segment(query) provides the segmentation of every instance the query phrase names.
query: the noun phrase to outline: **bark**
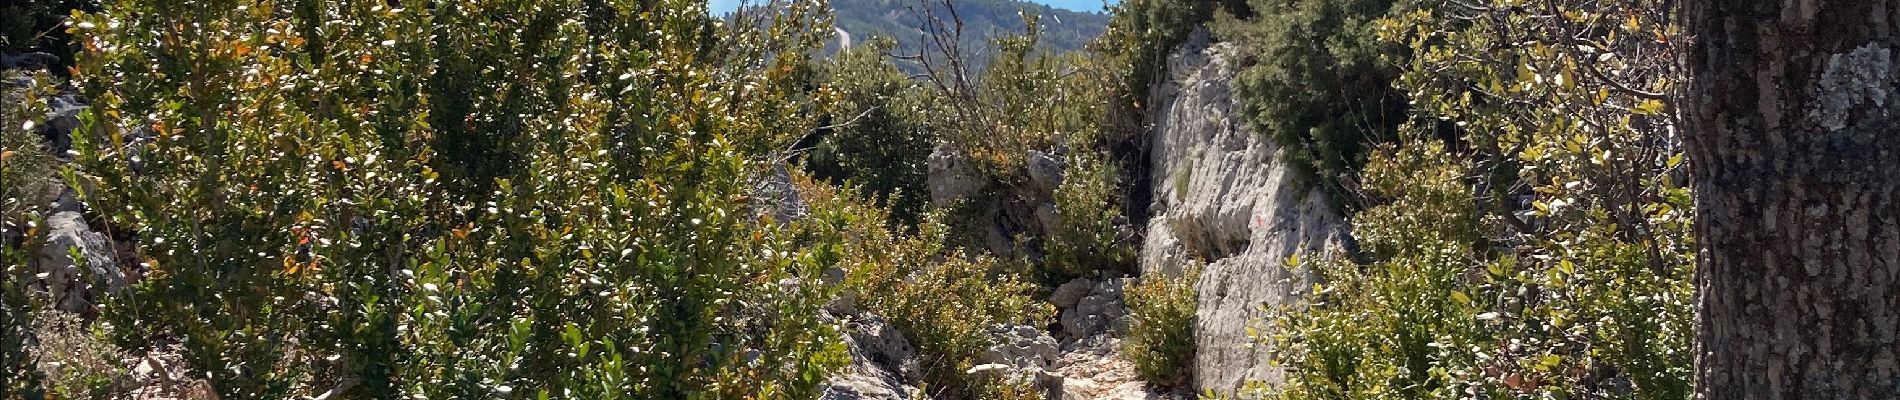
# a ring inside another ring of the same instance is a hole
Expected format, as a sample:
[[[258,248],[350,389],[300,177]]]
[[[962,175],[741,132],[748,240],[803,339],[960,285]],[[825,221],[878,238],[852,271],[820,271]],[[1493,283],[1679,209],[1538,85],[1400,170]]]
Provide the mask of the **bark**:
[[[1896,374],[1896,323],[1900,321],[1900,159],[1900,91],[1896,91],[1894,22],[1900,22],[1900,0],[1683,0],[1685,28],[1698,39],[1687,59],[1693,77],[1680,103],[1689,129],[1685,138],[1691,153],[1698,220],[1697,317],[1697,396],[1704,399],[1900,399],[1900,374]]]

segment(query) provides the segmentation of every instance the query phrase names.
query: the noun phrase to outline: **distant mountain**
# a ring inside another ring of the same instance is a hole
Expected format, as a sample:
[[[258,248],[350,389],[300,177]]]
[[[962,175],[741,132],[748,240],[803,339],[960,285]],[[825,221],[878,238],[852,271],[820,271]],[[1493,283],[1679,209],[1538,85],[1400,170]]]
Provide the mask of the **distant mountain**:
[[[964,48],[971,52],[965,56],[976,57],[979,65],[992,53],[990,40],[1006,34],[1020,34],[1023,30],[1023,19],[1019,12],[1038,14],[1042,31],[1040,43],[1043,50],[1055,52],[1079,51],[1106,30],[1109,18],[1105,13],[1075,11],[1017,0],[953,0],[951,3],[964,25]],[[923,24],[918,12],[927,2],[941,18],[948,18],[937,0],[832,0],[831,4],[836,11],[836,26],[849,34],[854,41],[860,42],[876,37],[896,39],[899,54],[915,54],[922,46]]]

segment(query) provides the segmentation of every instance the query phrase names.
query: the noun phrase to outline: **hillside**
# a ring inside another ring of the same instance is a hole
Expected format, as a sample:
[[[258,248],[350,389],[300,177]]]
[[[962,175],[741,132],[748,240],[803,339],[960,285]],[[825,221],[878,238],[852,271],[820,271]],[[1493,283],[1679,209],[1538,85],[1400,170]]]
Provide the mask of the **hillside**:
[[[977,59],[987,58],[988,41],[1002,33],[1022,33],[1023,21],[1020,12],[1029,12],[1041,16],[1039,23],[1042,29],[1040,42],[1044,49],[1056,52],[1078,51],[1105,31],[1110,17],[1106,14],[1074,11],[1016,0],[956,0],[952,3],[964,24],[964,48],[977,49]],[[900,54],[915,54],[921,47],[923,36],[920,0],[838,0],[831,3],[836,12],[835,26],[848,33],[855,42],[879,37],[895,39]],[[949,15],[938,8],[938,15]]]

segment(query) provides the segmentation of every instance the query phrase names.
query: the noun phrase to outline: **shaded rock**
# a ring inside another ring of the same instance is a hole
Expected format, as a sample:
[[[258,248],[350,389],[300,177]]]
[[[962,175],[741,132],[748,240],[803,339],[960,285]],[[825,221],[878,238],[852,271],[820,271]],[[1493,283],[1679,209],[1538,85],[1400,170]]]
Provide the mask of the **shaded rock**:
[[[898,399],[903,400],[923,398],[914,387],[904,384],[904,377],[908,374],[914,374],[916,366],[915,351],[901,333],[877,315],[866,313],[847,323],[847,333],[843,338],[852,362],[845,370],[831,377],[821,388],[821,399],[832,400],[879,400]]]
[[[48,294],[57,308],[71,312],[88,311],[96,301],[124,289],[127,282],[114,257],[116,252],[105,235],[91,231],[79,212],[57,212],[46,220],[47,239],[39,257],[34,262],[34,268],[41,275],[34,288]],[[75,259],[72,255],[74,249],[82,259]]]
[[[1093,289],[1093,282],[1086,278],[1076,278],[1057,287],[1051,295],[1049,300],[1058,310],[1067,309],[1075,307],[1076,303],[1089,294]]]
[[[1061,219],[1056,206],[1052,203],[1044,203],[1035,210],[1035,216],[1037,221],[1045,232],[1055,232],[1061,225]]]
[[[1055,157],[1040,151],[1031,150],[1027,156],[1027,171],[1031,184],[1038,193],[1051,193],[1059,188],[1064,178],[1064,163]]]
[[[56,56],[48,53],[38,52],[28,52],[30,53],[12,54],[0,54],[0,70],[18,70],[37,71],[47,69],[49,66],[58,64],[60,59]]]
[[[771,215],[777,223],[787,223],[804,218],[809,212],[808,207],[793,184],[790,171],[785,163],[776,163],[769,172],[752,178],[752,183],[755,201],[751,205],[755,215]]]
[[[1019,370],[1043,369],[1058,358],[1060,351],[1056,340],[1040,329],[1026,325],[999,325],[989,329],[993,344],[977,362],[981,363],[1006,365]]]
[[[1084,281],[1080,283],[1088,283],[1085,294],[1077,298],[1067,307],[1059,306],[1059,321],[1061,325],[1061,333],[1065,344],[1072,344],[1080,340],[1103,334],[1125,332],[1127,325],[1126,317],[1127,311],[1123,291],[1128,279],[1118,278],[1096,282]],[[1058,293],[1066,289],[1071,293],[1063,293],[1065,297],[1082,290],[1073,285],[1079,282],[1073,281],[1058,288]]]
[[[878,315],[867,313],[858,316],[846,325],[848,336],[865,350],[864,354],[877,364],[897,373],[899,377],[915,376],[917,371],[916,350],[902,333]]]
[[[986,179],[965,159],[948,144],[940,144],[932,150],[928,160],[927,184],[933,204],[943,205],[976,195],[986,187]]]

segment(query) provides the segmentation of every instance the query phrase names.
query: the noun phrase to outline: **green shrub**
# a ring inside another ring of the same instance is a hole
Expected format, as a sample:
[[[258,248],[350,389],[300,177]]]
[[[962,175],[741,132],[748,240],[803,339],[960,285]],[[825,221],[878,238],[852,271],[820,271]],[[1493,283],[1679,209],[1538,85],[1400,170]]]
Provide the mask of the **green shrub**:
[[[898,222],[910,225],[918,223],[930,199],[927,183],[928,159],[937,141],[938,126],[933,126],[935,109],[921,95],[923,88],[897,69],[885,56],[892,46],[889,40],[874,40],[860,45],[824,65],[820,74],[826,81],[826,89],[840,98],[831,117],[835,129],[821,129],[819,138],[804,162],[808,171],[835,184],[854,183],[883,202]]]
[[[1682,49],[1665,2],[1639,0],[1610,2],[1556,2],[1531,10],[1504,1],[1475,4],[1492,10],[1479,12],[1463,5],[1405,11],[1375,25],[1383,39],[1413,46],[1414,61],[1397,80],[1417,113],[1397,145],[1386,145],[1369,157],[1362,185],[1374,203],[1354,217],[1354,233],[1371,264],[1317,263],[1313,266],[1323,284],[1303,308],[1288,308],[1271,322],[1267,340],[1290,370],[1274,397],[1290,399],[1483,398],[1569,398],[1688,399],[1693,375],[1692,310],[1693,243],[1688,189],[1677,181],[1682,163],[1673,114],[1659,95],[1684,78],[1673,59]],[[1579,43],[1579,32],[1598,32]]]
[[[1116,141],[1104,132],[1103,118],[1111,105],[1117,66],[1075,54],[1052,55],[1034,51],[1041,35],[1034,14],[1024,15],[1025,34],[996,39],[997,55],[989,69],[972,81],[942,70],[926,77],[935,91],[930,98],[942,142],[970,162],[989,187],[980,198],[946,208],[960,216],[975,214],[982,218],[954,218],[957,243],[979,245],[995,215],[987,213],[1010,207],[1004,204],[1054,205],[1057,223],[1046,224],[1036,215],[1001,215],[1031,226],[1013,237],[1019,247],[1041,247],[1035,277],[1045,283],[1059,283],[1075,277],[1127,272],[1133,263],[1132,229],[1126,216],[1131,202],[1116,162]],[[1063,163],[1062,183],[1054,188],[1034,187],[1029,171],[1031,154],[1044,154]]]
[[[120,399],[129,397],[132,382],[129,368],[122,364],[126,359],[125,355],[109,342],[106,334],[92,327],[75,315],[61,311],[43,310],[35,318],[39,326],[33,336],[38,344],[30,349],[38,361],[37,369],[46,377],[45,386],[46,394],[54,398],[75,399]]]
[[[771,169],[766,149],[783,149],[790,134],[815,127],[800,71],[820,41],[819,3],[788,3],[777,19],[715,21],[698,1],[472,2],[394,8],[388,3],[125,0],[81,18],[76,34],[94,51],[81,56],[78,82],[93,101],[77,165],[104,190],[83,194],[115,229],[138,235],[148,277],[103,309],[119,344],[136,353],[161,340],[180,343],[188,367],[226,399],[307,397],[330,392],[346,398],[811,398],[826,373],[845,362],[835,329],[819,320],[818,308],[836,291],[821,285],[780,286],[769,283],[815,275],[829,266],[755,211],[753,178]]]
[[[1399,127],[1408,118],[1405,95],[1393,87],[1405,58],[1405,46],[1377,40],[1373,23],[1401,3],[1394,0],[1253,0],[1249,3],[1255,16],[1245,20],[1226,18],[1214,24],[1218,37],[1242,44],[1247,64],[1235,82],[1237,101],[1250,126],[1284,146],[1288,164],[1300,169],[1340,204],[1356,210],[1356,194],[1345,189],[1356,177],[1366,155],[1367,144],[1393,141]]]
[[[914,236],[888,228],[888,213],[857,201],[852,190],[840,191],[806,184],[807,199],[812,202],[811,230],[816,233],[817,253],[837,257],[846,274],[846,290],[863,309],[879,314],[892,323],[916,348],[924,377],[923,388],[935,398],[995,399],[1040,397],[1018,383],[982,379],[965,373],[993,343],[987,330],[996,325],[1038,324],[1053,317],[1048,305],[1029,298],[1037,287],[1022,278],[1022,269],[986,255],[972,254],[945,247],[946,229],[938,214],[928,214]]]
[[[1062,185],[1054,192],[1054,206],[1059,223],[1053,232],[1049,233],[1043,262],[1044,282],[1065,282],[1074,278],[1098,276],[1103,270],[1112,275],[1133,271],[1136,252],[1132,229],[1122,214],[1115,167],[1097,154],[1080,151],[1070,155]]]
[[[1196,353],[1195,330],[1198,297],[1195,286],[1199,278],[1198,267],[1187,271],[1183,276],[1171,277],[1156,275],[1145,277],[1125,291],[1129,322],[1128,334],[1121,343],[1121,354],[1133,364],[1139,377],[1153,385],[1161,387],[1179,387],[1192,381],[1193,361]]]

